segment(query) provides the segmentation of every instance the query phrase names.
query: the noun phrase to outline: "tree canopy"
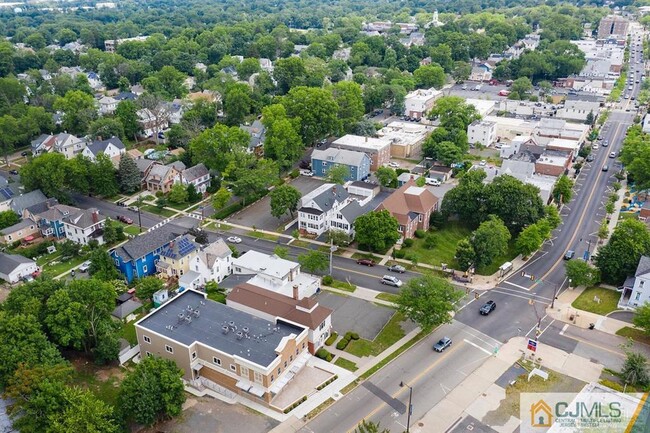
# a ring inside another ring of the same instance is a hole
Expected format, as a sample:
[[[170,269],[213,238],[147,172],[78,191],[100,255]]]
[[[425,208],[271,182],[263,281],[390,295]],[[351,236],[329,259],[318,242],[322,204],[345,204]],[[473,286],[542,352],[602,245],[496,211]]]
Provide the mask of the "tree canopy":
[[[428,329],[446,323],[450,323],[452,319],[451,313],[455,310],[457,302],[462,298],[463,294],[455,288],[449,282],[442,278],[430,275],[423,275],[425,276],[409,279],[402,287],[397,297],[398,310],[410,319],[417,323],[423,328]]]

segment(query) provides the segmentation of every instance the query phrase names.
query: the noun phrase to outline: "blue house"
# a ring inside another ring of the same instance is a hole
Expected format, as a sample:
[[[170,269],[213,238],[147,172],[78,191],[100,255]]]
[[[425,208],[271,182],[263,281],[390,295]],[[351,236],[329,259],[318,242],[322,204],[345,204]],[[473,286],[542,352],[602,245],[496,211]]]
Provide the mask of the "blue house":
[[[66,236],[63,220],[69,215],[81,211],[77,208],[71,206],[56,204],[51,206],[46,210],[34,215],[34,220],[38,222],[39,227],[43,236],[46,237],[52,236],[58,239],[65,238]]]
[[[121,246],[111,252],[111,257],[121,273],[129,283],[138,278],[142,278],[156,273],[156,264],[160,258],[160,254],[169,244],[172,241],[180,235],[177,228],[165,223],[165,225],[138,236]]]
[[[349,167],[349,174],[345,180],[348,181],[359,181],[364,180],[369,177],[370,171],[371,159],[366,153],[334,148],[331,147],[325,150],[314,150],[312,154],[312,172],[317,176],[322,177],[326,177],[329,171],[332,167],[341,165]]]

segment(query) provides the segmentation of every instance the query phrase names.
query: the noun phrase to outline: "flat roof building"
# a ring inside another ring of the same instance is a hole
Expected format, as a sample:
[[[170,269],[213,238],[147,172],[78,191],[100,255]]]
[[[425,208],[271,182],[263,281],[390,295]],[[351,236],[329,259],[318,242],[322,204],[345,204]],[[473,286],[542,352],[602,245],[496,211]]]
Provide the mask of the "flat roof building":
[[[390,151],[391,145],[389,140],[381,138],[377,138],[348,134],[339,138],[332,143],[331,147],[366,153],[370,157],[371,161],[370,170],[375,171],[381,166],[390,162]]]

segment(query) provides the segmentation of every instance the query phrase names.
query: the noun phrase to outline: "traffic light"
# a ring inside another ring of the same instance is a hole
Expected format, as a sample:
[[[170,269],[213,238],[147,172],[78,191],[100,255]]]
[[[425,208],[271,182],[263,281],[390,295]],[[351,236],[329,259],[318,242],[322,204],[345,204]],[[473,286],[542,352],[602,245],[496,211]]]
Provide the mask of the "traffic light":
[[[535,280],[535,276],[534,275],[530,275],[530,278],[533,282]]]

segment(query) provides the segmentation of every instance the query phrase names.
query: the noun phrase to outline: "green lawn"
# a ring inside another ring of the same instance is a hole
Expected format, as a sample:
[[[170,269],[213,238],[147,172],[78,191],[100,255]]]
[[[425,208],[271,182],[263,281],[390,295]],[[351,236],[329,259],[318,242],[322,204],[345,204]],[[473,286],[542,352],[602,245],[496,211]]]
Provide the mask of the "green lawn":
[[[140,230],[139,226],[135,225],[128,225],[124,227],[124,233],[136,236],[140,234]],[[145,229],[143,229],[143,232],[147,230]]]
[[[626,326],[617,331],[616,334],[623,337],[630,338],[635,341],[643,344],[650,345],[650,335],[647,334],[642,330]]]
[[[87,370],[85,366],[76,366],[73,371],[72,383],[68,385],[75,385],[89,390],[101,400],[110,405],[116,405],[118,398],[120,381],[118,377],[110,376],[105,382],[98,379],[94,371],[95,366],[91,363]]]
[[[617,310],[617,305],[621,295],[614,290],[597,287],[590,287],[585,289],[572,304],[574,308],[602,315],[605,315],[613,311]],[[600,300],[599,304],[593,299],[597,296]]]
[[[332,280],[334,281],[330,284],[330,288],[331,287],[350,292],[354,292],[356,289],[356,285],[350,284],[350,283],[337,280]]]
[[[279,236],[266,233],[258,231],[250,231],[246,233],[248,235],[255,238],[267,240],[277,242],[279,238]]]
[[[386,301],[395,303],[399,296],[395,294],[389,293],[381,293],[376,296],[376,299],[378,299]]]
[[[210,292],[212,293],[208,293],[207,298],[216,302],[218,302],[224,304],[226,303],[226,294],[221,292]]]
[[[59,275],[81,264],[86,260],[86,256],[80,256],[65,261],[54,264],[49,264],[53,261],[49,259],[46,264],[41,265],[43,271],[47,272],[55,276]]]
[[[124,323],[122,328],[121,337],[128,341],[129,343],[133,345],[137,344],[137,339],[136,335],[135,324],[136,320],[135,320],[125,324]]]
[[[472,231],[458,223],[450,223],[449,225],[439,230],[433,231],[427,235],[433,236],[435,240],[435,246],[431,249],[424,248],[424,239],[414,239],[415,243],[412,247],[401,247],[406,254],[405,259],[410,260],[415,256],[418,262],[438,266],[442,263],[446,263],[451,267],[455,267],[455,259],[454,259],[457,243],[462,239],[468,237]]]
[[[309,242],[301,240],[293,240],[290,245],[293,246],[303,248],[309,248],[310,244]]]
[[[496,273],[501,265],[506,262],[511,261],[517,256],[515,245],[515,240],[511,240],[508,245],[508,249],[506,254],[496,257],[490,265],[476,269],[476,273],[479,275],[484,275],[488,276]]]
[[[168,201],[166,206],[168,207],[182,211],[186,209],[186,208],[190,206],[190,204],[186,202],[184,203],[173,203]]]
[[[396,312],[387,323],[382,330],[373,341],[362,339],[350,341],[345,350],[346,351],[358,357],[369,356],[376,356],[382,352],[403,337],[405,334],[400,324],[404,320],[404,316],[400,313]]]
[[[358,368],[355,363],[344,358],[339,357],[335,360],[334,364],[338,366],[346,369],[353,372],[357,370],[358,370]]]
[[[143,205],[141,209],[158,215],[166,217],[170,217],[176,214],[177,213],[168,209],[160,209],[156,206],[150,205]]]

